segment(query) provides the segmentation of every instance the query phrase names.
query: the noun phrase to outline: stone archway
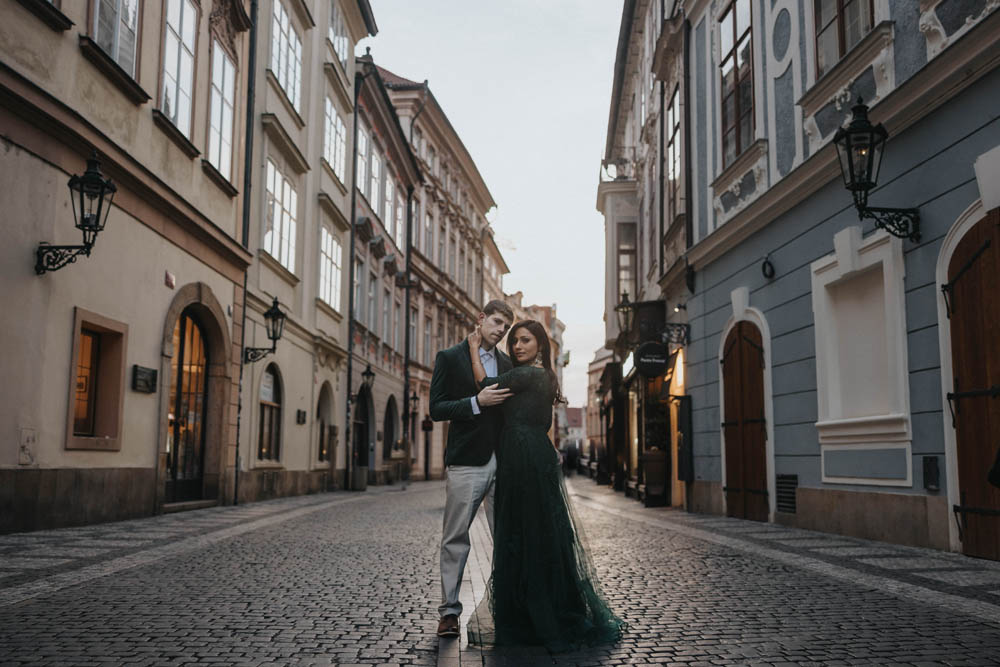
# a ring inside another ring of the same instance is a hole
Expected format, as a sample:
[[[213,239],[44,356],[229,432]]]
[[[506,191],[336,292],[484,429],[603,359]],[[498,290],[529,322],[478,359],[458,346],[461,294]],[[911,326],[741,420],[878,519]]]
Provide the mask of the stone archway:
[[[201,498],[207,501],[224,501],[224,492],[231,482],[226,475],[227,462],[226,455],[233,440],[227,417],[232,387],[231,346],[227,319],[219,302],[207,284],[199,282],[186,285],[178,290],[166,313],[163,328],[159,377],[159,423],[157,443],[156,478],[156,512],[160,512],[167,501],[165,483],[168,467],[168,444],[170,436],[170,391],[174,356],[179,353],[174,344],[174,334],[182,314],[196,318],[201,329],[208,362],[205,369],[204,436],[204,457]]]
[[[396,448],[396,441],[400,435],[399,428],[399,419],[397,406],[395,396],[390,394],[385,410],[383,422],[383,460],[391,459]]]

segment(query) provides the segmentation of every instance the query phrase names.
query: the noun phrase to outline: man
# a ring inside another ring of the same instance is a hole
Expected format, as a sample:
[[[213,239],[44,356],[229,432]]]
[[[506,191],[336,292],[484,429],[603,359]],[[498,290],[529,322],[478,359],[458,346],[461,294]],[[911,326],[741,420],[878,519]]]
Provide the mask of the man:
[[[459,618],[462,611],[459,590],[470,548],[469,529],[479,507],[484,500],[490,530],[493,530],[493,497],[496,462],[495,450],[502,425],[502,416],[498,407],[511,393],[492,387],[480,390],[473,377],[468,341],[463,342],[439,352],[436,357],[430,390],[430,415],[434,421],[450,421],[446,450],[447,482],[440,560],[442,599],[439,609],[440,619],[437,634],[441,637],[456,637],[460,635]],[[512,369],[511,359],[495,348],[513,324],[513,311],[504,301],[491,300],[479,314],[476,322],[482,335],[479,354],[488,376],[496,376]]]

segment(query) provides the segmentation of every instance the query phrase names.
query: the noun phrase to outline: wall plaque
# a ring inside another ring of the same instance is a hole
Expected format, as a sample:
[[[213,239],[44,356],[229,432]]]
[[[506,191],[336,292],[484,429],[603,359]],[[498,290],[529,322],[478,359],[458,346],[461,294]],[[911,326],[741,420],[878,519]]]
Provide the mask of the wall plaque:
[[[144,393],[156,393],[157,371],[158,370],[137,365],[133,365],[132,384],[132,390]]]

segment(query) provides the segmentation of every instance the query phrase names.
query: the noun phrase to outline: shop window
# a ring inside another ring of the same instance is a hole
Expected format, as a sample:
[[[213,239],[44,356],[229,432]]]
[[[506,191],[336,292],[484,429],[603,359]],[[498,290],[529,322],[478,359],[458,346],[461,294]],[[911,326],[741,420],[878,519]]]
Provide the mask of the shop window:
[[[270,364],[266,369],[262,378],[259,393],[260,411],[257,457],[259,461],[279,462],[280,458],[281,442],[281,405],[282,395],[279,376],[275,364]]]
[[[126,324],[78,308],[75,310],[69,408],[67,423],[66,449],[119,450],[125,380],[125,357],[128,328]]]

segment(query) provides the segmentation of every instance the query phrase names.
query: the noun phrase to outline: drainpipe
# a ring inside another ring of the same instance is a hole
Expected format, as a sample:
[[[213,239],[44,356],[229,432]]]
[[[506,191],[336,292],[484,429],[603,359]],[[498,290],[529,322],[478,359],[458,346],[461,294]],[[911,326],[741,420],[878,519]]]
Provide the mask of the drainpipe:
[[[244,143],[245,147],[244,166],[242,231],[242,245],[249,250],[249,237],[251,206],[250,196],[253,171],[253,145],[255,84],[256,76],[256,59],[258,0],[251,0],[250,15],[251,22],[249,38],[246,125]],[[243,280],[243,294],[240,352],[240,360],[235,448],[233,505],[238,505],[238,494],[240,467],[241,421],[243,404],[244,352],[246,339],[248,266],[244,271]]]
[[[407,188],[407,221],[405,249],[404,324],[404,376],[403,399],[403,425],[406,459],[404,466],[405,480],[409,480],[412,451],[413,443],[410,442],[410,424],[411,418],[410,395],[410,350],[411,342],[410,338],[411,298],[411,263],[412,241],[412,207],[413,185],[409,184]]]
[[[686,249],[691,249],[693,242],[693,218],[691,214],[693,205],[692,198],[691,172],[692,168],[690,84],[690,41],[691,27],[690,20],[686,18],[684,24],[684,38],[683,42],[684,58],[684,71],[683,75],[684,95],[684,129],[685,137],[684,141],[685,177],[685,243]]]

